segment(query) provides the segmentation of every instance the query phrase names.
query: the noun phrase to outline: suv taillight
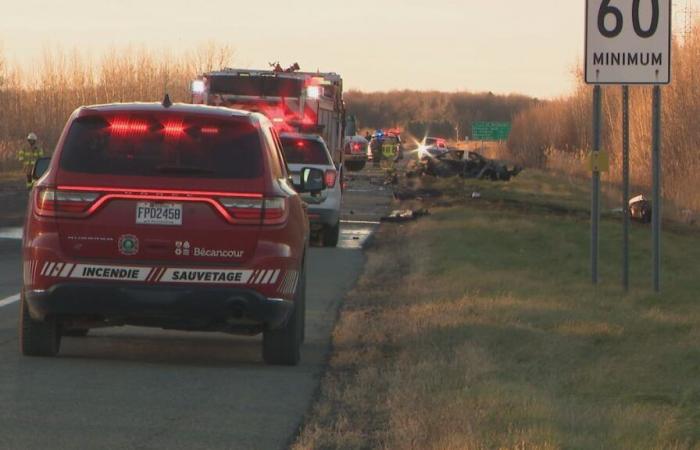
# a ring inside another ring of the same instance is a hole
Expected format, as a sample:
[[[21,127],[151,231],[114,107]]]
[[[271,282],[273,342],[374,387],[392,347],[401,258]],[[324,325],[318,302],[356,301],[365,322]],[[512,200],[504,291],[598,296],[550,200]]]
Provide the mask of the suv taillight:
[[[231,216],[236,223],[245,224],[258,224],[271,225],[280,224],[286,222],[288,215],[288,207],[286,198],[276,198],[254,199],[227,197],[223,197],[218,199],[221,204]]]
[[[100,196],[100,193],[94,192],[68,191],[57,190],[52,188],[45,188],[38,191],[36,199],[36,213],[41,216],[81,217],[87,215],[91,206],[93,206]]]
[[[330,169],[325,171],[325,175],[324,179],[326,187],[329,188],[333,188],[335,185],[337,177],[337,171],[332,169]]]

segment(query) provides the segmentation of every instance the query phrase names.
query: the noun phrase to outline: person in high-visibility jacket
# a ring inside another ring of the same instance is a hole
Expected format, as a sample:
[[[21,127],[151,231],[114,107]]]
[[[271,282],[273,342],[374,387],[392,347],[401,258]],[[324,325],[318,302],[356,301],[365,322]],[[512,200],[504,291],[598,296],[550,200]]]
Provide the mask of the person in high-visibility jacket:
[[[37,135],[32,132],[27,136],[28,148],[21,149],[18,154],[18,159],[22,165],[27,178],[27,187],[30,188],[33,186],[33,182],[31,178],[34,165],[38,159],[44,156],[43,150],[37,145]]]

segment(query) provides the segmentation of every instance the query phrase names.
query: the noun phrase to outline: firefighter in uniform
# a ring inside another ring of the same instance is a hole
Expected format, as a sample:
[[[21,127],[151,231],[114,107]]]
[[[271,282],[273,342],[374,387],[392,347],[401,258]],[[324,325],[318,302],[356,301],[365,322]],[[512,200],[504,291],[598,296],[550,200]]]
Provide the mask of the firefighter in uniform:
[[[30,188],[33,186],[33,181],[31,180],[32,172],[35,162],[40,158],[44,156],[43,151],[37,144],[37,137],[35,133],[31,132],[27,137],[28,147],[19,151],[18,155],[18,159],[22,165],[24,171],[27,177],[27,187]]]

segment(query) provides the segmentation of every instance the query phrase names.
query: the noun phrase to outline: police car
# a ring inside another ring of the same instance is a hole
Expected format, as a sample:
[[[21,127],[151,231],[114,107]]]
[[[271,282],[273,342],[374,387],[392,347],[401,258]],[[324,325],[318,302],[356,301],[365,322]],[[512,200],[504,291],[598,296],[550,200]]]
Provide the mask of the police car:
[[[263,333],[263,359],[270,364],[297,365],[304,336],[305,308],[305,260],[309,231],[306,207],[296,191],[322,192],[325,173],[315,168],[301,168],[297,186],[293,186],[276,131],[269,120],[260,114],[206,106],[171,104],[167,98],[162,104],[114,104],[79,108],[71,116],[51,160],[41,158],[34,167],[35,186],[32,191],[23,239],[24,282],[21,297],[20,349],[25,356],[55,356],[59,351],[62,335],[82,336],[95,327],[133,325],[182,330],[213,331],[250,335]]]

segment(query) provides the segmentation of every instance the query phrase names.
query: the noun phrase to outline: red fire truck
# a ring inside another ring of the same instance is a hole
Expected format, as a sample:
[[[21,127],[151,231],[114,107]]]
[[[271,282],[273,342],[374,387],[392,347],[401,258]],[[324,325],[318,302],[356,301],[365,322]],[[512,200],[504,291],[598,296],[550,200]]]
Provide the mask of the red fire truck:
[[[313,133],[322,136],[331,152],[335,163],[341,163],[345,120],[345,111],[342,93],[342,79],[338,74],[332,73],[267,70],[227,69],[203,74],[192,82],[192,103],[226,107],[263,113],[271,120],[279,132],[292,132]]]

